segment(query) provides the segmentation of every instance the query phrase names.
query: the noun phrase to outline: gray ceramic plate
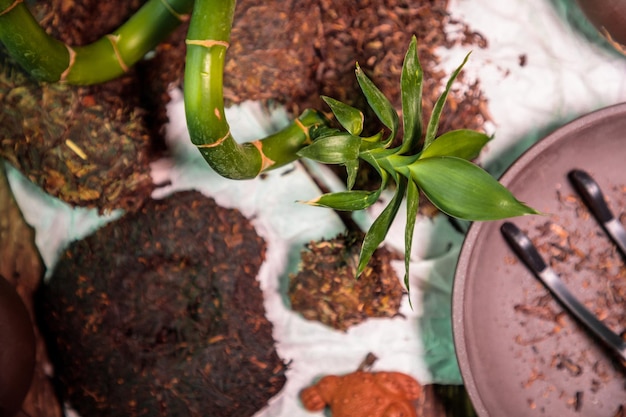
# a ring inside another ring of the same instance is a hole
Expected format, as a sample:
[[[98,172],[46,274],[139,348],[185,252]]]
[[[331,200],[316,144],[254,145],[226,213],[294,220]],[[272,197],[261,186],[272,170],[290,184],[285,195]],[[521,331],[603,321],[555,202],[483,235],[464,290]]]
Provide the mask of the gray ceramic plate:
[[[502,222],[474,223],[468,233],[458,263],[453,292],[453,329],[459,363],[466,388],[479,415],[483,417],[550,416],[614,417],[622,404],[626,407],[626,369],[563,311],[546,290],[515,256],[499,233]],[[607,323],[617,331],[626,319],[626,269],[624,263],[595,221],[578,201],[567,177],[569,170],[576,168],[587,170],[601,186],[614,212],[623,216],[626,211],[626,103],[591,113],[564,126],[535,145],[511,166],[501,180],[519,199],[547,214],[513,219],[540,247],[542,253],[552,264],[573,293],[600,315],[605,315]]]

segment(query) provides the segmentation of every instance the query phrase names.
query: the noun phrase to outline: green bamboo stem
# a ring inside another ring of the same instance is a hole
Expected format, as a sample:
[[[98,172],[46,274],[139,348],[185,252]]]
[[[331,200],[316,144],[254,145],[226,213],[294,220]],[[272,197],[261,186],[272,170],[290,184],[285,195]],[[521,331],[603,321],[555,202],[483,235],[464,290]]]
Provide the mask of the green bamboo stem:
[[[276,134],[250,143],[238,144],[230,133],[230,127],[224,114],[223,83],[223,75],[225,56],[229,45],[236,0],[196,0],[187,37],[187,48],[184,93],[187,123],[192,141],[212,168],[222,176],[233,179],[243,179],[254,178],[264,171],[284,165],[298,158],[296,152],[310,142],[309,129],[313,126],[325,124],[326,120],[320,113],[308,109],[289,126]]]
[[[72,47],[48,35],[34,18],[22,0],[0,0],[0,39],[11,55],[22,67],[38,80],[46,82],[63,82],[82,85],[101,83],[121,76],[132,66],[166,37],[187,17],[193,6],[193,0],[150,0],[125,23],[112,33],[103,37],[89,45]]]
[[[63,82],[73,84],[93,84],[107,81],[121,75],[174,29],[193,10],[188,34],[184,92],[188,127],[192,140],[208,163],[222,176],[234,179],[254,178],[264,171],[287,164],[298,158],[297,151],[310,142],[309,131],[311,127],[328,123],[323,115],[313,110],[306,110],[289,126],[276,134],[248,143],[238,144],[230,133],[230,127],[225,117],[223,93],[223,74],[225,55],[228,47],[236,0],[186,0],[150,0],[119,29],[89,45],[71,47],[46,34],[21,0],[0,0],[0,40],[18,63],[37,79],[46,82]]]

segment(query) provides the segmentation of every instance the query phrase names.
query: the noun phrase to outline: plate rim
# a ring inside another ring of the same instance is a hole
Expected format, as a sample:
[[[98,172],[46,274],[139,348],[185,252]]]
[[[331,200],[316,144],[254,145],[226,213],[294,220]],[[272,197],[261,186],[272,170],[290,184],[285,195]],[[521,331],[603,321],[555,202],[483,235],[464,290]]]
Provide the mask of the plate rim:
[[[468,231],[462,245],[454,276],[452,292],[452,322],[453,340],[457,362],[458,362],[464,386],[478,416],[483,417],[489,417],[490,413],[482,399],[478,385],[471,371],[464,323],[465,295],[465,284],[467,280],[467,274],[474,245],[488,222],[473,222]],[[498,181],[506,187],[532,162],[544,151],[559,141],[582,128],[606,119],[619,115],[626,116],[626,102],[601,108],[582,115],[566,123],[532,145],[510,165]]]

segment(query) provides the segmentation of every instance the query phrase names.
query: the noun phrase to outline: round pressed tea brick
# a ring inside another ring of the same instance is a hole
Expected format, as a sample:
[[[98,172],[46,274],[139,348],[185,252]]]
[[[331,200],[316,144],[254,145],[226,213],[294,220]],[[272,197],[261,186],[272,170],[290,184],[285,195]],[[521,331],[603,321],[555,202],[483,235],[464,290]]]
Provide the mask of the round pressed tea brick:
[[[82,415],[91,417],[140,416],[252,416],[285,384],[285,366],[275,351],[271,325],[264,315],[263,298],[256,276],[265,254],[265,245],[248,220],[236,210],[224,209],[198,192],[188,191],[175,194],[163,200],[149,200],[138,212],[129,214],[81,241],[73,243],[64,253],[44,291],[44,319],[63,398]]]

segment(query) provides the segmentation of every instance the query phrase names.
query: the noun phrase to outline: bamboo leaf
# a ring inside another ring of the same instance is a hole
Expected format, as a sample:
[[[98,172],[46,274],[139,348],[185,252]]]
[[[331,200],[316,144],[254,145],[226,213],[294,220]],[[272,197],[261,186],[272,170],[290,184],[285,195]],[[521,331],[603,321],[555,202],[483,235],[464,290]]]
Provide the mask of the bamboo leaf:
[[[365,137],[361,137],[362,141],[366,143],[380,143],[383,136],[383,131],[380,131],[375,134],[371,136]]]
[[[397,186],[394,196],[390,202],[375,220],[366,234],[363,243],[360,254],[359,263],[357,273],[357,278],[363,272],[374,252],[382,242],[386,236],[391,225],[398,211],[405,193],[406,187],[406,180],[402,180]]]
[[[379,150],[374,150],[371,154],[375,157],[380,168],[388,173],[396,184],[400,181],[400,171],[396,169],[392,163],[388,155],[386,155],[383,153],[379,155],[377,151]],[[383,151],[391,152],[391,150],[387,149]]]
[[[379,174],[383,179],[384,180],[386,179],[387,175],[387,174],[381,167],[378,161],[374,156],[371,151],[365,151],[360,153],[360,158],[371,165]]]
[[[396,169],[391,165],[388,159],[384,156],[375,155],[376,150],[370,152],[361,152],[360,157],[362,160],[368,163],[378,172],[381,177],[381,187],[384,188],[387,184],[390,176],[397,184],[400,176]],[[387,149],[386,151],[390,152],[392,151]]]
[[[381,178],[381,183],[380,187],[381,191],[386,188],[388,183],[390,174],[381,167],[378,160],[373,156],[371,152],[363,152],[359,155],[361,159],[369,164],[377,171]]]
[[[346,161],[345,165],[347,173],[347,189],[352,190],[356,181],[356,178],[358,173],[359,163],[358,159]]]
[[[381,131],[376,134],[372,136],[368,137],[361,137],[362,140],[360,149],[362,153],[363,152],[378,149],[385,149],[386,144],[382,140],[383,135],[383,131]]]
[[[453,156],[464,159],[469,160],[476,158],[484,146],[491,138],[485,134],[471,130],[463,129],[448,132],[442,135],[432,142],[430,146],[424,150],[420,156],[420,159],[428,158],[438,156]]]
[[[419,189],[416,183],[410,178],[407,185],[407,194],[406,198],[407,210],[407,216],[405,232],[405,271],[404,282],[407,289],[407,293],[409,301],[409,304],[412,308],[412,304],[410,296],[409,273],[410,265],[410,256],[412,248],[413,237],[417,214],[418,214],[419,202]]]
[[[298,151],[298,156],[308,158],[320,162],[328,164],[340,164],[358,158],[361,140],[358,136],[354,136],[347,133],[343,133],[329,136],[325,136],[315,140],[311,145],[305,147]]]
[[[476,221],[493,220],[529,214],[538,214],[537,211],[520,202],[503,186],[484,170],[468,161],[455,157],[449,157],[445,156],[421,159],[410,165],[411,176],[420,188],[433,204],[443,212],[457,218]]]
[[[363,131],[364,117],[362,112],[355,108],[330,97],[322,96],[322,98],[330,108],[338,122],[351,134],[357,136]]]
[[[399,122],[399,118],[397,113],[387,98],[365,74],[357,63],[356,74],[357,80],[367,100],[369,105],[383,124],[392,131],[389,137],[385,142],[386,146],[390,143],[397,133]]]
[[[469,58],[470,53],[468,53],[461,64],[453,73],[447,83],[443,92],[435,103],[427,128],[424,144],[424,150],[432,143],[436,136],[440,117],[446,100],[453,83]]]
[[[324,124],[320,124],[318,125],[314,125],[310,127],[309,132],[310,138],[315,141],[324,137],[330,136],[341,135],[346,133],[341,130]]]
[[[366,209],[376,202],[381,193],[382,189],[374,191],[367,191],[359,190],[345,191],[325,194],[317,198],[317,199],[306,202],[306,204],[330,208],[335,210],[346,211],[352,211]]]
[[[407,152],[416,145],[421,138],[422,130],[422,100],[423,78],[423,71],[419,59],[417,51],[417,41],[415,36],[413,36],[404,60],[401,78],[402,113],[403,121],[404,133],[401,153]]]

